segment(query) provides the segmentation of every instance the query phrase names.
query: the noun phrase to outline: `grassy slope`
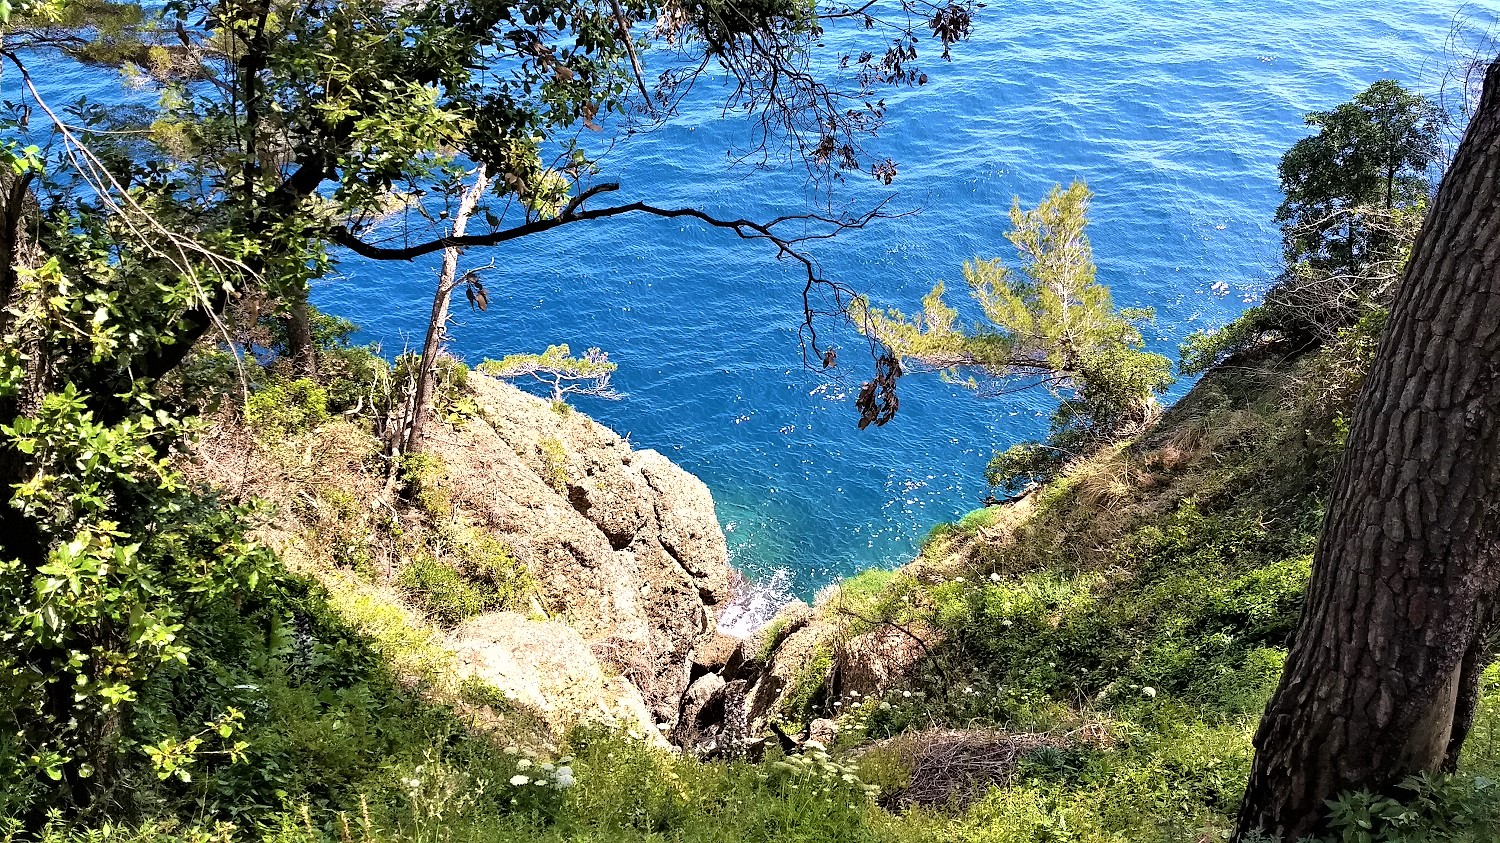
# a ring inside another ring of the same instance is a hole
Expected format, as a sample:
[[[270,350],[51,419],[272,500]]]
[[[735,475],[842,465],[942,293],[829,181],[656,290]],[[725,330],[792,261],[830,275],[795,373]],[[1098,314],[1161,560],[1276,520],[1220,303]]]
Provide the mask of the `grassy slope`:
[[[1080,463],[1019,506],[986,509],[934,530],[920,560],[900,572],[861,575],[843,589],[865,620],[847,620],[851,634],[877,623],[926,628],[942,638],[904,688],[808,714],[838,714],[843,727],[833,761],[705,764],[659,752],[621,735],[577,732],[561,746],[547,746],[526,716],[478,688],[454,684],[429,623],[378,582],[385,554],[421,548],[420,520],[376,525],[356,502],[371,492],[362,468],[368,442],[342,421],[290,436],[277,459],[306,480],[267,529],[291,549],[299,572],[269,587],[236,618],[214,620],[221,644],[190,671],[165,679],[154,691],[185,734],[228,702],[247,712],[245,761],[203,755],[189,780],[156,780],[139,766],[118,772],[133,796],[125,824],[93,832],[97,839],[451,840],[794,841],[1192,841],[1217,839],[1227,828],[1249,766],[1251,731],[1276,678],[1299,606],[1321,506],[1368,339],[1356,337],[1340,348],[1290,366],[1275,361],[1216,371],[1150,432]],[[888,812],[864,796],[861,777],[897,794],[912,786],[912,747],[890,736],[957,726],[971,735],[1041,734],[967,807]],[[1500,680],[1494,675],[1465,763],[1472,772],[1500,773]],[[577,784],[561,791],[543,763],[569,765]],[[58,823],[46,837],[79,839],[80,822]]]

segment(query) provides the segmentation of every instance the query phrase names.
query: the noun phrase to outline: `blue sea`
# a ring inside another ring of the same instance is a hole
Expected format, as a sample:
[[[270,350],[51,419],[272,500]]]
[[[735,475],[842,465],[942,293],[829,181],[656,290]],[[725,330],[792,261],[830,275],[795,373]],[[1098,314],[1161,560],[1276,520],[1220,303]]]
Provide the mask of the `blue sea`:
[[[1090,233],[1100,273],[1119,305],[1156,308],[1150,346],[1173,357],[1186,333],[1222,325],[1258,299],[1276,272],[1279,255],[1277,163],[1287,147],[1306,134],[1304,113],[1336,106],[1381,77],[1436,95],[1474,37],[1492,26],[1499,6],[1451,2],[1296,0],[1032,0],[992,3],[978,13],[972,38],[944,62],[924,43],[929,85],[885,92],[890,120],[871,149],[898,162],[900,175],[889,188],[855,173],[833,199],[860,208],[890,195],[892,208],[915,213],[848,232],[812,250],[826,273],[884,304],[910,309],[940,278],[962,287],[960,264],[976,256],[1015,256],[1004,237],[1013,196],[1033,205],[1054,184],[1083,178],[1096,193]],[[624,217],[605,223],[576,225],[467,258],[469,265],[496,259],[487,314],[457,304],[451,351],[471,362],[558,343],[603,348],[618,365],[619,401],[580,399],[580,408],[644,448],[656,448],[703,479],[713,492],[735,564],[752,579],[803,598],[839,576],[905,563],[930,527],[977,507],[986,490],[982,472],[992,452],[1043,432],[1053,399],[1045,393],[986,399],[930,375],[903,378],[901,412],[886,427],[858,430],[852,397],[871,366],[862,338],[848,329],[825,326],[843,353],[832,376],[805,368],[799,342],[801,269],[767,247],[689,222]],[[605,177],[622,184],[617,199],[702,207],[723,216],[770,216],[804,210],[821,199],[796,166],[767,171],[734,165],[726,151],[746,143],[748,126],[715,108],[723,92],[709,85],[660,131],[630,138],[605,157]],[[421,343],[436,258],[407,266],[350,260],[314,293],[319,306],[362,324],[362,336],[392,352]]]
[[[938,279],[962,289],[960,265],[974,256],[1015,258],[1004,236],[1013,197],[1034,205],[1052,185],[1082,178],[1096,193],[1090,231],[1100,274],[1119,305],[1156,308],[1150,346],[1172,357],[1186,333],[1222,325],[1258,299],[1276,272],[1279,254],[1277,162],[1306,131],[1304,113],[1333,107],[1382,77],[1434,96],[1453,84],[1448,75],[1500,15],[1500,1],[1330,0],[1001,0],[978,10],[972,37],[943,62],[935,43],[921,44],[928,85],[884,91],[890,118],[870,151],[898,162],[900,175],[889,188],[857,173],[831,195],[836,206],[862,208],[888,198],[890,209],[910,212],[812,247],[825,273],[885,305],[912,309]],[[852,397],[871,367],[863,338],[836,323],[824,323],[824,337],[842,349],[832,374],[805,369],[799,341],[801,269],[766,246],[691,222],[625,216],[608,222],[574,225],[466,257],[466,267],[494,260],[487,314],[456,304],[450,351],[470,362],[558,344],[605,349],[616,363],[621,400],[578,399],[580,408],[644,448],[656,448],[704,480],[714,495],[735,565],[767,589],[805,597],[839,576],[906,562],[930,527],[977,507],[986,491],[982,472],[993,451],[1042,433],[1053,399],[1044,393],[987,399],[928,375],[903,378],[901,412],[885,427],[859,431]],[[748,142],[748,123],[721,114],[722,88],[701,84],[679,115],[657,131],[630,137],[604,155],[604,178],[622,184],[612,200],[699,207],[723,216],[767,217],[808,210],[827,200],[797,166],[766,170],[736,165],[728,152]],[[313,291],[317,306],[361,324],[360,337],[393,354],[420,344],[438,263],[437,256],[408,265],[348,259]],[[53,94],[109,93],[67,67],[42,81]]]

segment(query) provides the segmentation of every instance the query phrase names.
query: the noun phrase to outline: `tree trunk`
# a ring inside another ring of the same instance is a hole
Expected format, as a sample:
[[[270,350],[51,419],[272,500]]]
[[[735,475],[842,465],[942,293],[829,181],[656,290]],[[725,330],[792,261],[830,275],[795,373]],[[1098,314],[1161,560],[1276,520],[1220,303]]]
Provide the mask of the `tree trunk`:
[[[436,364],[445,334],[451,296],[459,281],[458,270],[459,247],[444,248],[442,269],[434,296],[429,323],[426,332],[411,404],[406,415],[408,427],[403,443],[404,453],[415,452],[420,446],[425,420],[431,411],[432,395]],[[488,185],[488,181],[484,167],[480,166],[476,172],[475,182],[462,198],[453,222],[453,237],[464,236],[468,221]]]
[[[1238,820],[1238,835],[1257,829],[1290,841],[1322,830],[1328,800],[1352,788],[1388,791],[1411,773],[1452,768],[1471,721],[1478,677],[1492,653],[1489,641],[1500,570],[1500,293],[1500,65],[1499,60],[1488,69],[1483,98],[1418,238],[1359,402],[1321,536],[1305,606],[1282,679],[1256,734],[1254,767]]]
[[[287,355],[296,378],[317,378],[316,352],[311,325],[311,317],[306,290],[296,295],[289,307],[289,313],[286,319],[287,343]]]

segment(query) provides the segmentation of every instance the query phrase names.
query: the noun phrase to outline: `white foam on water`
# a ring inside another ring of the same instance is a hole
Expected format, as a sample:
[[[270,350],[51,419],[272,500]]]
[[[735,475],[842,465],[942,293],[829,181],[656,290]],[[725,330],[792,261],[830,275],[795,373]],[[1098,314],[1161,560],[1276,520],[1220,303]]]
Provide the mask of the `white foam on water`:
[[[739,638],[747,638],[766,626],[782,608],[795,598],[791,590],[793,577],[789,569],[782,568],[776,570],[768,577],[756,582],[741,577],[738,581],[732,598],[719,614],[718,629],[723,634]]]

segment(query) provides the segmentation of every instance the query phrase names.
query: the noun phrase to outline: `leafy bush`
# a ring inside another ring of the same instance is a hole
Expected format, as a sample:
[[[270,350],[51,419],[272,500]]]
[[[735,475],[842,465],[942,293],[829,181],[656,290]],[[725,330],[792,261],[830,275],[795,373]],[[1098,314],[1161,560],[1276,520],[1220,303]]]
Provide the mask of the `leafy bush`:
[[[1500,838],[1500,785],[1485,777],[1455,776],[1423,774],[1406,779],[1399,787],[1410,795],[1400,799],[1364,791],[1344,794],[1330,803],[1329,825],[1335,834],[1326,843],[1484,843]]]
[[[480,589],[465,579],[456,569],[430,556],[420,555],[407,562],[397,579],[397,584],[416,605],[445,625],[455,625],[498,605],[497,595]]]
[[[565,448],[561,441],[555,437],[549,436],[541,439],[537,445],[542,467],[542,479],[559,494],[567,494],[569,478],[568,469],[568,456]]]
[[[524,564],[517,560],[508,545],[479,530],[469,528],[445,527],[439,530],[439,545],[445,552],[442,558],[423,552],[418,553],[403,568],[396,581],[417,606],[445,625],[452,625],[484,612],[506,609],[524,610],[537,590],[536,582]]]
[[[0,597],[8,608],[0,619],[0,733],[13,743],[0,751],[0,788],[21,802],[38,793],[39,776],[65,802],[87,803],[132,744],[133,710],[153,678],[188,664],[201,640],[192,619],[252,593],[267,575],[270,556],[246,537],[244,523],[253,516],[249,508],[228,506],[190,489],[161,452],[186,433],[182,423],[163,413],[151,413],[148,396],[138,396],[147,412],[109,426],[93,420],[82,395],[71,385],[44,398],[37,412],[0,428],[5,446],[34,460],[35,472],[13,490],[10,504],[47,537],[39,557],[24,556],[23,536],[7,534],[0,562]]]
[[[452,515],[452,502],[449,494],[442,484],[447,469],[440,457],[426,452],[412,452],[402,455],[400,472],[404,485],[404,494],[407,499],[414,501],[423,512],[435,522],[446,522]]]
[[[245,407],[245,422],[262,440],[273,441],[307,432],[329,419],[327,390],[310,379],[302,378],[292,381],[273,381],[250,395]]]

